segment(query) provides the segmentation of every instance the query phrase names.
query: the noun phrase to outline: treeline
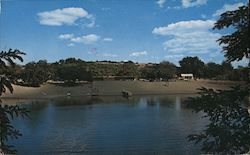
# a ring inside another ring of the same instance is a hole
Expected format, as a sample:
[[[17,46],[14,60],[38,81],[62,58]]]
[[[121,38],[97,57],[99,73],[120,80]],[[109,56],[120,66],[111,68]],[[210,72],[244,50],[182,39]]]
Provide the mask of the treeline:
[[[217,64],[213,62],[209,62],[205,64],[204,62],[197,57],[186,57],[179,61],[180,67],[177,74],[184,73],[193,73],[195,77],[201,78],[205,78],[219,80],[224,80],[243,81],[247,81],[249,77],[249,67],[246,67],[240,66],[236,69],[233,68],[231,64],[231,63],[224,61],[220,64]]]
[[[103,80],[104,77],[117,77],[114,79],[129,79],[140,78],[152,80],[159,79],[166,79],[166,80],[177,77],[182,73],[193,73],[195,77],[200,78],[205,78],[221,80],[247,80],[248,76],[249,68],[245,67],[241,67],[234,69],[230,63],[224,62],[218,64],[211,62],[206,64],[197,57],[185,57],[179,62],[180,68],[170,62],[164,61],[158,64],[143,64],[135,63],[131,61],[125,62],[113,62],[109,61],[93,62],[87,62],[80,59],[70,58],[52,63],[49,63],[45,60],[41,60],[37,62],[30,62],[23,66],[18,65],[11,67],[4,67],[0,68],[0,75],[5,74],[11,79],[13,83],[17,83],[28,86],[39,86],[45,82],[49,80],[58,81],[64,81],[72,84],[78,81],[84,81]]]

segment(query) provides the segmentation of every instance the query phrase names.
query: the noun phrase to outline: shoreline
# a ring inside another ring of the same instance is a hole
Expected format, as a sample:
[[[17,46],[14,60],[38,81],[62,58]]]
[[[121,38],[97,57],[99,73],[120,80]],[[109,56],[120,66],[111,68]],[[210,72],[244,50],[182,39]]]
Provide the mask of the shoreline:
[[[240,84],[240,82],[228,81],[201,80],[196,81],[184,81],[162,82],[154,82],[132,81],[95,81],[90,84],[86,84],[79,86],[69,87],[65,87],[49,84],[42,85],[41,87],[26,87],[15,85],[13,85],[14,90],[13,94],[6,92],[0,99],[51,99],[61,97],[90,97],[94,94],[97,96],[122,96],[122,91],[125,90],[130,91],[134,95],[163,95],[186,94],[196,94],[200,91],[196,89],[203,87],[213,89],[220,90],[230,89],[230,87],[235,85]],[[93,93],[93,89],[95,92]]]
[[[87,95],[83,94],[85,95],[75,96],[60,95],[56,96],[42,97],[8,97],[10,96],[1,97],[0,99],[7,100],[15,99],[16,100],[20,99],[21,100],[31,99],[46,100],[57,98],[66,97],[71,98],[88,97],[110,97],[115,96],[113,97],[121,96],[122,98],[122,94],[106,94],[94,96],[90,95]],[[163,95],[196,95],[199,93],[190,93],[186,92],[188,93],[182,92],[184,93],[152,93],[148,94],[144,93],[140,94],[134,94],[131,96],[136,96],[153,95],[160,95],[158,96]]]

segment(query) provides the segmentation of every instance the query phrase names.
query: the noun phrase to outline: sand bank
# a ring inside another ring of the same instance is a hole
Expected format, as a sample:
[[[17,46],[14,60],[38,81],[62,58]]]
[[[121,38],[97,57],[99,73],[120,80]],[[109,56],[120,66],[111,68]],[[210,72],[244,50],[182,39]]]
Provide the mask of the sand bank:
[[[21,86],[13,85],[14,93],[12,94],[8,92],[3,95],[2,98],[18,98],[22,99],[51,98],[65,96],[69,95],[73,97],[85,96],[89,96],[94,93],[101,96],[114,95],[121,95],[123,90],[131,91],[133,95],[143,95],[166,94],[194,94],[199,91],[196,89],[203,87],[215,89],[228,89],[232,86],[237,84],[236,82],[224,81],[219,81],[203,80],[201,81],[186,81],[164,82],[154,82],[132,81],[95,81],[91,84],[85,84],[80,86],[70,87],[65,87],[49,84],[43,85],[37,88],[31,87],[25,87]]]

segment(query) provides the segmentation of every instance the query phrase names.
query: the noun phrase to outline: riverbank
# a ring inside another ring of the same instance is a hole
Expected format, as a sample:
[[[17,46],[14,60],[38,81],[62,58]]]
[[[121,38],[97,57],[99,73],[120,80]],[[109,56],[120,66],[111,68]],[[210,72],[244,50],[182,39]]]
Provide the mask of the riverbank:
[[[214,89],[230,89],[231,86],[237,85],[238,82],[226,81],[199,80],[201,81],[184,81],[162,82],[155,82],[133,81],[95,81],[90,84],[84,84],[80,86],[70,87],[64,87],[51,84],[42,85],[41,87],[26,87],[15,85],[13,85],[14,93],[12,94],[8,92],[3,94],[2,98],[19,99],[43,99],[67,96],[77,97],[86,96],[91,96],[91,94],[99,95],[101,96],[122,95],[121,91],[125,90],[129,91],[134,95],[140,95],[175,94],[195,94],[199,91],[197,89],[202,87]]]

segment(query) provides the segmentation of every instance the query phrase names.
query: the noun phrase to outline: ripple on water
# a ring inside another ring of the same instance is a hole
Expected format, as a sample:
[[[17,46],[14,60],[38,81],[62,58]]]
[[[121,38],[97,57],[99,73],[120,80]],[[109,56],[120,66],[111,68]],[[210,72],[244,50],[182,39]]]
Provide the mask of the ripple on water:
[[[16,146],[20,154],[110,154],[190,154],[199,154],[199,146],[195,146],[186,141],[186,137],[190,134],[198,131],[202,129],[206,123],[204,119],[199,119],[200,114],[195,114],[181,105],[179,96],[169,98],[166,96],[160,96],[148,97],[143,96],[133,99],[133,102],[115,99],[114,101],[102,99],[98,104],[78,104],[74,105],[65,103],[55,102],[39,105],[35,111],[31,111],[30,119],[20,119],[14,120],[15,125],[19,128],[24,135],[19,140],[11,142]]]

